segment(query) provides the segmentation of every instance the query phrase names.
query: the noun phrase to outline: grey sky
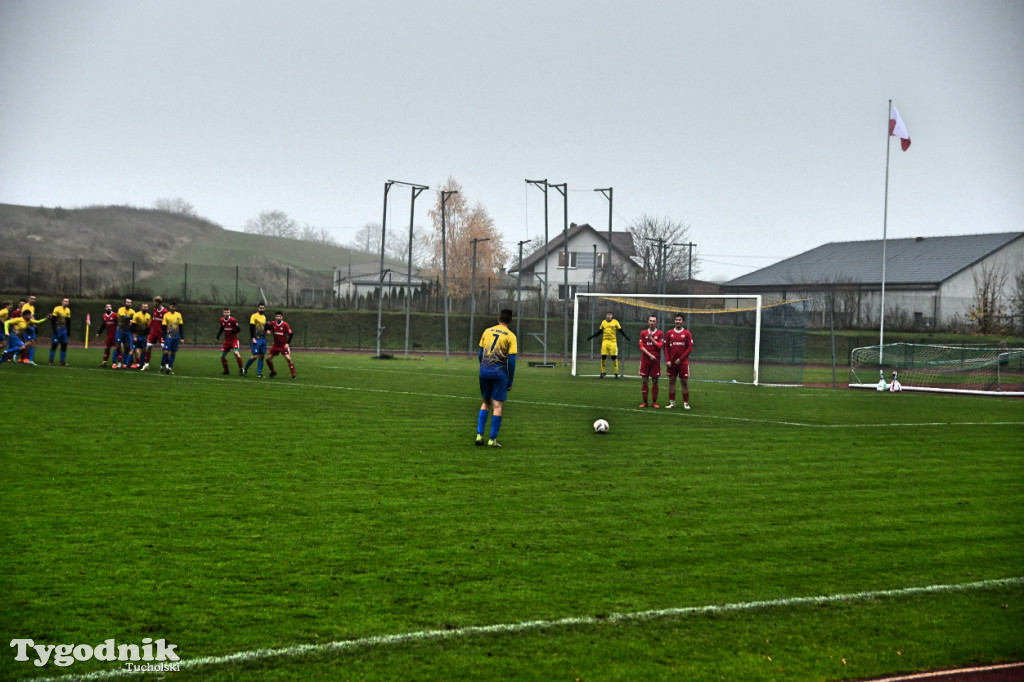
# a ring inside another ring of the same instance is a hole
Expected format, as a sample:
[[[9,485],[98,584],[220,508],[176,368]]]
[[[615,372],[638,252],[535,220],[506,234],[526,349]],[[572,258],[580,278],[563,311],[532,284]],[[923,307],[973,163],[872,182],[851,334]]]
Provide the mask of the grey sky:
[[[355,2],[224,0],[0,0],[0,202],[30,205],[150,204],[159,197],[183,197],[207,218],[235,230],[263,210],[283,210],[300,223],[327,228],[344,244],[363,223],[381,220],[384,182],[392,178],[431,186],[417,202],[416,223],[426,226],[434,189],[453,175],[471,201],[487,206],[512,253],[517,241],[543,232],[543,195],[523,179],[542,178],[569,185],[569,220],[607,228],[608,203],[593,188],[614,187],[616,230],[645,213],[684,221],[704,261],[703,278],[734,277],[829,241],[882,237],[888,99],[893,97],[913,140],[909,152],[892,143],[888,227],[892,237],[1024,230],[1024,1],[769,2],[639,1],[540,2],[467,0]],[[409,191],[396,188],[390,213],[394,229],[408,229]],[[550,230],[562,229],[562,195],[551,191]]]

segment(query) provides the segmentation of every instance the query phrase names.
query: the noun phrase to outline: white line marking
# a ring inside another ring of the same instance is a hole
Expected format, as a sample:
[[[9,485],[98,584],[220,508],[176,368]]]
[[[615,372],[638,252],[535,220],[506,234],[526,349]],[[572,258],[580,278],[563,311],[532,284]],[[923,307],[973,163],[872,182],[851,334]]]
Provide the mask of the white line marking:
[[[974,422],[919,422],[895,423],[819,424],[769,419],[708,414],[696,412],[683,413],[681,410],[676,418],[701,420],[702,419],[748,423],[787,426],[815,429],[859,429],[925,427],[1000,426],[1024,426],[1024,421]],[[471,402],[479,401],[470,394],[465,395],[443,394],[412,391],[398,391],[390,389],[350,386],[327,385],[302,382],[296,383],[289,379],[281,382],[269,382],[274,385],[287,386],[287,390],[310,388],[325,390],[373,393],[416,397],[432,399],[450,399]],[[513,398],[512,405],[521,405],[573,409],[639,413],[642,412],[654,414],[659,412],[651,409],[642,410],[635,407],[621,407],[523,400]],[[233,380],[219,376],[189,376],[177,375],[175,380],[213,381],[218,382]],[[374,370],[379,372],[391,370]]]
[[[396,645],[411,642],[453,639],[476,635],[491,635],[553,629],[572,626],[641,621],[664,618],[751,611],[783,607],[816,605],[930,594],[959,592],[1024,585],[1024,576],[956,584],[949,584],[804,597],[796,597],[725,604],[673,608],[627,613],[615,613],[605,616],[584,616],[550,620],[538,620],[440,630],[431,630],[389,635],[382,635],[317,644],[305,644],[280,648],[251,650],[224,655],[185,659],[175,663],[183,669],[197,668],[284,657],[294,657],[325,652]],[[78,675],[74,674],[47,678],[25,678],[26,682],[61,682],[103,680],[141,674],[124,668],[117,668]]]
[[[1024,663],[1020,662],[999,664],[981,667],[977,667],[960,669],[951,669],[906,675],[895,677],[879,678],[874,682],[905,682],[913,680],[923,680],[954,675],[954,676],[967,675],[976,673],[1024,667]]]

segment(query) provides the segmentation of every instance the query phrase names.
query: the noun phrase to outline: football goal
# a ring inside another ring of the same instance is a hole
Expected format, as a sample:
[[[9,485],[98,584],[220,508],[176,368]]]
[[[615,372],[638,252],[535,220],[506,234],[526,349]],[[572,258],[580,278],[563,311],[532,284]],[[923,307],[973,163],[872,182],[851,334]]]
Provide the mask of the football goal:
[[[676,313],[682,313],[695,342],[690,361],[690,381],[728,382],[758,384],[801,384],[806,351],[808,304],[805,300],[789,301],[763,300],[761,295],[682,295],[578,293],[574,301],[571,374],[578,377],[600,376],[602,335],[598,331],[607,311],[611,311],[628,337],[618,336],[619,375],[636,377],[640,361],[639,333],[646,328],[649,315],[658,316],[658,328],[665,332],[673,326]],[[605,371],[610,378],[615,373],[609,357]]]
[[[1013,396],[1024,396],[1024,349],[894,343],[858,348],[852,350],[850,388],[877,388],[879,381],[879,369],[884,373],[886,381],[890,381],[892,372],[896,370],[903,390]]]

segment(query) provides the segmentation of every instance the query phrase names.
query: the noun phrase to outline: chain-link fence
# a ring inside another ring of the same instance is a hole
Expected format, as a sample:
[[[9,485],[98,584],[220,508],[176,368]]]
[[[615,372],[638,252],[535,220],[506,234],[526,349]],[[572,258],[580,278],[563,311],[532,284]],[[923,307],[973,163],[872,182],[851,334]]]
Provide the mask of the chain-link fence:
[[[387,270],[383,282],[383,297],[376,272],[355,281],[342,270],[319,270],[285,266],[270,262],[260,267],[198,265],[187,263],[158,263],[143,261],[102,261],[86,259],[28,258],[0,258],[0,290],[13,296],[34,294],[39,296],[119,300],[127,297],[143,301],[157,295],[184,303],[227,305],[242,309],[260,302],[289,309],[364,310],[405,311],[408,301],[411,312],[443,313],[444,283],[441,276],[415,279],[410,292],[404,281],[397,281]],[[540,316],[544,312],[540,286],[524,284],[520,290],[514,277],[478,277],[474,296],[468,278],[448,277],[449,312],[468,314],[474,306],[477,314],[492,315],[504,307],[521,310],[523,316]],[[549,315],[561,316],[566,307],[564,300],[548,296]],[[592,283],[578,286],[578,291],[593,291]]]

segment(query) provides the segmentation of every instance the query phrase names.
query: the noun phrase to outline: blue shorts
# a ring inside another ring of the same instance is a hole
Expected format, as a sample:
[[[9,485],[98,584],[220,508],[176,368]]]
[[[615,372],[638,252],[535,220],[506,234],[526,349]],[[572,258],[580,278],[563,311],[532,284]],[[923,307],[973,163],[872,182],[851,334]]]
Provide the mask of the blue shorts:
[[[180,337],[175,337],[173,338],[169,337],[164,340],[163,346],[163,350],[167,352],[174,353],[178,352],[179,341],[180,343]]]
[[[27,342],[28,341],[35,340],[37,337],[37,331],[35,327],[30,325],[23,331],[23,340]]]
[[[140,335],[136,334],[133,338],[133,348],[140,349],[145,349],[147,346],[147,335],[145,334]]]
[[[481,393],[484,400],[494,400],[503,402],[507,399],[508,383],[508,376],[505,374],[481,374],[479,380]]]
[[[115,339],[115,344],[123,344],[132,349],[132,336],[130,331],[120,331],[120,330],[116,332]]]
[[[51,338],[53,345],[62,344],[68,344],[68,330],[64,328],[55,331]]]
[[[24,344],[17,334],[11,333],[6,338],[6,347],[5,351],[13,351],[24,347]]]
[[[251,355],[265,355],[267,350],[267,345],[265,337],[264,339],[251,339]]]

